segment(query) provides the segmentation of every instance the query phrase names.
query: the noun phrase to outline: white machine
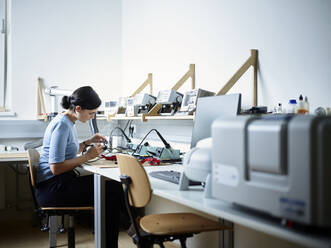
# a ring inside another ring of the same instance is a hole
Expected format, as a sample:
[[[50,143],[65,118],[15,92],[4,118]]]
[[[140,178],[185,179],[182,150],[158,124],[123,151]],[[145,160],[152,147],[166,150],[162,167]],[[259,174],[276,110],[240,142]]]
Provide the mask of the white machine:
[[[179,108],[181,104],[183,97],[184,96],[180,93],[176,91],[171,89],[172,90],[164,90],[159,92],[158,95],[156,102],[158,104],[162,104],[162,106],[158,113],[161,115],[173,115]]]
[[[105,115],[106,117],[110,115],[115,115],[117,112],[118,107],[117,106],[117,101],[105,101],[105,105],[104,107],[105,111]]]
[[[58,114],[59,110],[59,96],[61,96],[61,97],[65,95],[69,96],[71,95],[73,91],[72,90],[62,89],[57,86],[52,86],[50,87],[45,89],[45,93],[51,97],[51,112],[49,116],[55,116]]]
[[[134,102],[134,97],[128,97],[127,99],[126,116],[133,117],[131,116],[136,116],[138,113],[138,107]]]
[[[147,113],[152,109],[156,102],[156,97],[146,93],[140,93],[135,96],[135,103],[138,107],[138,115],[140,115],[144,113]]]
[[[198,98],[210,96],[214,96],[215,94],[214,92],[206,91],[208,90],[198,89],[194,89],[185,93],[181,106],[180,110],[175,114],[178,115],[193,115],[194,111],[195,112],[198,99]]]
[[[120,97],[117,102],[117,113],[115,114],[120,115],[121,115],[125,116],[126,112],[127,104],[127,97]]]
[[[141,93],[139,94],[138,94],[134,97],[129,97],[127,100],[127,104],[126,115],[129,116],[136,116],[139,114],[148,113],[151,108],[155,105],[156,99],[155,97],[149,94],[145,93]]]
[[[196,147],[192,148],[188,153],[186,153],[183,161],[183,165],[184,169],[180,179],[179,186],[179,190],[188,190],[189,188],[190,180],[202,183],[202,185],[206,185],[205,198],[210,198],[211,196],[210,188],[211,182],[210,182],[212,163],[211,159],[212,141],[211,137],[200,140],[197,142]]]
[[[273,115],[264,117],[240,116],[233,118],[227,118],[217,119],[212,126],[212,196],[219,199],[266,213],[284,220],[290,220],[301,224],[322,227],[331,227],[331,165],[331,118],[305,115]]]

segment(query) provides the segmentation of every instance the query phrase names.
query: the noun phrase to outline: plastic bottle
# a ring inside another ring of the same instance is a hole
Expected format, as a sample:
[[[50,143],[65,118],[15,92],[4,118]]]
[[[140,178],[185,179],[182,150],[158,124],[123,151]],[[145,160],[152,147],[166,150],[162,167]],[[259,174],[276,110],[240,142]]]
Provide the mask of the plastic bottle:
[[[297,101],[294,99],[290,99],[288,104],[287,113],[296,113],[297,105]]]
[[[304,101],[305,104],[305,108],[307,111],[308,114],[310,110],[308,99],[307,96],[305,96],[305,100]]]
[[[300,94],[298,103],[297,107],[297,111],[295,111],[299,114],[305,114],[309,111],[306,109],[306,105],[303,99],[303,96],[301,95]]]
[[[282,104],[283,103],[278,103],[278,107],[277,108],[276,113],[283,113]]]

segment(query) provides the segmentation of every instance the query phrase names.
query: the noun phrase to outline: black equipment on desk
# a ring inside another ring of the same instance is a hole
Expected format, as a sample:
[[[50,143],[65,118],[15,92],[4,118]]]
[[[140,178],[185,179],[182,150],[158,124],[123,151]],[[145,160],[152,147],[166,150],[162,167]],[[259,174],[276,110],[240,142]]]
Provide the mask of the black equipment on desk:
[[[162,106],[159,110],[158,113],[161,115],[173,115],[180,107],[182,102],[183,96],[184,95],[172,89],[170,90],[164,90],[159,92],[156,102],[158,104],[162,104]]]
[[[181,173],[181,172],[170,170],[166,171],[157,171],[149,172],[149,176],[163,180],[169,182],[176,184],[179,184]],[[201,185],[201,183],[200,182],[192,181],[190,179],[189,185],[193,186],[194,185]]]
[[[92,134],[93,135],[99,132],[99,130],[97,124],[96,115],[95,113],[94,118],[90,119],[89,120],[89,124],[90,130]]]

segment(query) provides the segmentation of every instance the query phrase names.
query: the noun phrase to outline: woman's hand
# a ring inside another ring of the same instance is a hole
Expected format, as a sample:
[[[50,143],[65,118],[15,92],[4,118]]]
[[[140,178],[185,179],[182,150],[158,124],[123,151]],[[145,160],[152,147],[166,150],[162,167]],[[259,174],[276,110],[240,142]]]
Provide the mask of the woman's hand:
[[[107,142],[106,138],[102,135],[98,133],[97,133],[89,139],[89,143],[102,143]]]
[[[99,156],[103,151],[104,146],[101,144],[96,144],[90,147],[90,148],[85,155],[86,157],[87,155],[88,160],[90,160],[94,158]]]

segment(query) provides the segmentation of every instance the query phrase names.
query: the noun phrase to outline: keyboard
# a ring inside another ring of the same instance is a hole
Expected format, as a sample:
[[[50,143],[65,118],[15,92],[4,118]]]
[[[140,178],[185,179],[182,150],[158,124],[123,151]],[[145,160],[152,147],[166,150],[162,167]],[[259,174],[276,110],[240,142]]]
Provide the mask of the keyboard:
[[[179,184],[180,179],[181,175],[181,172],[170,170],[166,171],[157,171],[149,172],[149,175],[152,177],[156,178],[169,182],[176,184]],[[189,185],[201,185],[201,183],[199,182],[189,180]]]

